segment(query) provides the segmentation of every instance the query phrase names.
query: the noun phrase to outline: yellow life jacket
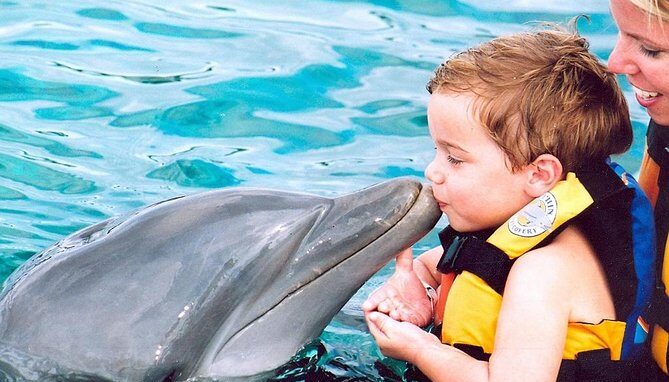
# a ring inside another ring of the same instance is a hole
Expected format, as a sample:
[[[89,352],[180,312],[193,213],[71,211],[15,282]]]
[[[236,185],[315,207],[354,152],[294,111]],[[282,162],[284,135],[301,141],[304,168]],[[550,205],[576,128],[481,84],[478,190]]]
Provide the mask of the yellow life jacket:
[[[654,254],[652,222],[648,222],[651,211],[649,202],[636,186],[636,181],[616,164],[603,165],[569,174],[551,190],[526,206],[495,230],[462,234],[448,227],[438,235],[445,250],[437,268],[443,273],[455,272],[456,276],[446,296],[441,295],[439,303],[444,305],[441,333],[442,342],[459,348],[477,359],[486,360],[494,350],[494,340],[498,317],[507,276],[516,259],[532,249],[545,245],[570,224],[577,224],[592,245],[607,278],[617,315],[617,320],[605,320],[597,324],[569,322],[559,377],[559,381],[606,380],[633,380],[634,366],[643,355],[648,326],[644,320],[653,290],[652,280]],[[632,244],[639,241],[643,243],[639,249]],[[640,212],[642,219],[634,219]]]
[[[657,248],[656,291],[652,311],[652,319],[655,323],[653,327],[651,338],[651,350],[655,361],[664,374],[665,378],[669,379],[668,365],[669,347],[669,291],[666,287],[669,283],[669,258],[667,254],[669,250],[668,230],[669,222],[669,127],[661,126],[652,121],[650,122],[647,137],[647,149],[642,163],[639,182],[650,199],[654,207],[655,222],[657,230]]]

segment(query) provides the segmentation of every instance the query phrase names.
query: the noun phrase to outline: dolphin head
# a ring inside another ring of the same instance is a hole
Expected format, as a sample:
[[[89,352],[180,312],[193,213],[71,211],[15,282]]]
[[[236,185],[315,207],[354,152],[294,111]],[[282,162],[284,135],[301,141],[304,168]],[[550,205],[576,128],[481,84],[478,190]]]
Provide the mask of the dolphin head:
[[[413,244],[432,228],[441,215],[429,189],[415,180],[399,178],[338,198],[256,189],[228,189],[169,200],[83,230],[67,238],[28,261],[8,281],[0,298],[0,354],[21,354],[11,359],[32,361],[12,366],[15,371],[46,364],[44,371],[31,370],[32,376],[59,373],[93,375],[113,380],[181,380],[194,377],[225,379],[253,376],[276,368],[289,360],[304,345],[315,338],[358,288],[400,250]]]
[[[239,308],[246,312],[254,310],[246,325],[238,325],[232,335],[224,328],[226,335],[215,338],[201,360],[197,374],[229,377],[251,375],[278,367],[291,357],[306,343],[316,338],[331,319],[360,287],[399,251],[413,244],[432,228],[441,214],[432,197],[431,190],[414,181],[403,179],[380,184],[356,193],[318,203],[318,207],[306,214],[290,228],[283,224],[276,227],[279,232],[293,232],[297,226],[307,230],[296,248],[290,244],[285,251],[277,250],[271,260],[279,266],[272,267],[272,272],[256,278],[259,273],[251,271],[252,282],[266,286],[256,290],[257,295],[249,295],[250,302]],[[258,348],[271,349],[272,357],[258,357]]]

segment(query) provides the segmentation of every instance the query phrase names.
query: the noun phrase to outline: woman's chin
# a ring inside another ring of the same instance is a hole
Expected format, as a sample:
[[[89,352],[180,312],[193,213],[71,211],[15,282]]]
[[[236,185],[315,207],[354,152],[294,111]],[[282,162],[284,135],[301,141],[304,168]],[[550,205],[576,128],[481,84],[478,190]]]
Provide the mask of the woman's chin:
[[[666,114],[668,113],[663,114],[655,115],[649,112],[649,115],[654,122],[662,126],[669,127],[669,115]]]
[[[661,101],[651,105],[646,109],[650,117],[658,124],[665,126],[669,126],[669,98],[663,95]]]

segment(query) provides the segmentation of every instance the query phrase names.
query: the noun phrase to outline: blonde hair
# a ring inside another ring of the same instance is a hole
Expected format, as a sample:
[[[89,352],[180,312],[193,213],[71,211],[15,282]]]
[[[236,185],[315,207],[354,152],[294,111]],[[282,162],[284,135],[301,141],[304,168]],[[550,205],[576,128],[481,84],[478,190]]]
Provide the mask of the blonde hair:
[[[660,21],[669,22],[669,0],[628,0],[633,4],[644,11],[648,13],[649,16],[657,16]]]
[[[630,147],[633,137],[627,104],[613,74],[589,52],[587,41],[576,33],[558,29],[552,29],[500,37],[460,53],[447,60],[436,69],[427,86],[429,93],[467,93],[475,95],[474,114],[506,154],[514,171],[530,163],[541,154],[552,154],[560,160],[565,171],[574,171],[595,161],[602,161],[611,154],[623,153]]]

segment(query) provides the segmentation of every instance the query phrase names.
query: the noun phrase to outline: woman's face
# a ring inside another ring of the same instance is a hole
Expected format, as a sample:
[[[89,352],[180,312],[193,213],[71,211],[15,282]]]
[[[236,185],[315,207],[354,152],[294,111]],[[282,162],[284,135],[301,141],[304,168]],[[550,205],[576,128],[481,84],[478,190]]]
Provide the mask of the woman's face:
[[[610,0],[611,12],[620,32],[616,45],[609,58],[608,64],[611,71],[625,75],[634,89],[637,101],[646,109],[651,118],[661,125],[669,126],[669,21],[660,22],[656,16],[651,16],[627,0]]]

